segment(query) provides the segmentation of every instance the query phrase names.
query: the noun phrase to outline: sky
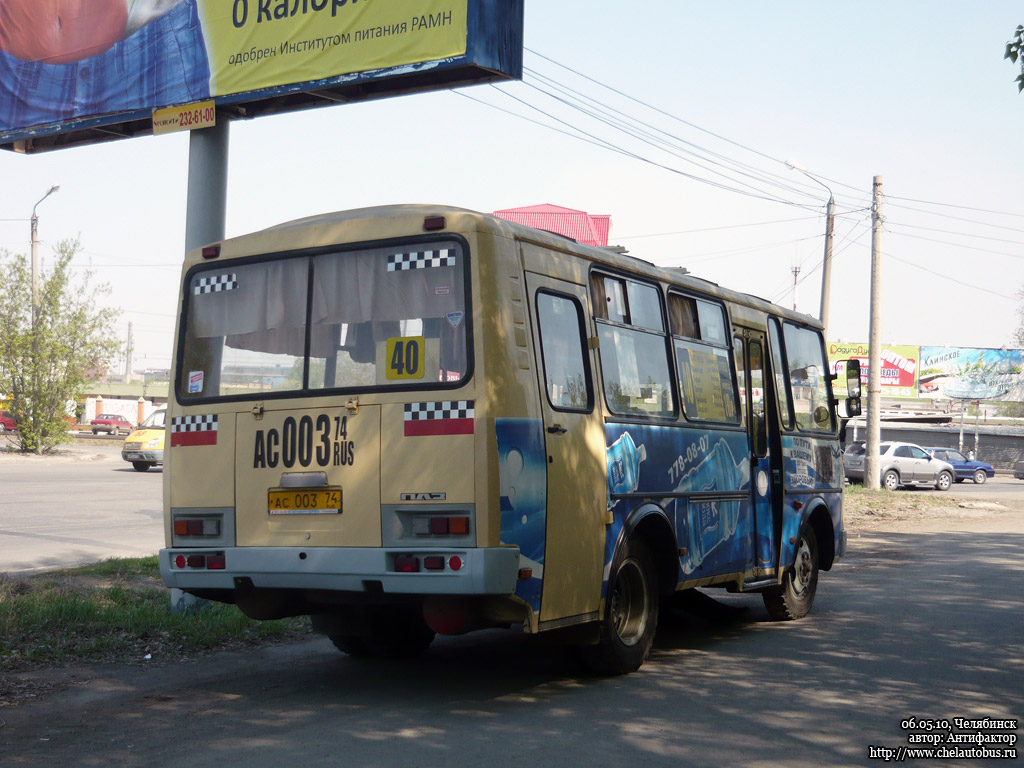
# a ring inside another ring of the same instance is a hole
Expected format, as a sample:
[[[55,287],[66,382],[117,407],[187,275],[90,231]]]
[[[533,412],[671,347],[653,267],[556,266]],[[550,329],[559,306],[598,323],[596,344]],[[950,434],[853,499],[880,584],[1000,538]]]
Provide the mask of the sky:
[[[611,242],[656,265],[685,267],[698,276],[818,316],[826,204],[831,190],[837,210],[828,333],[831,341],[866,342],[869,320],[872,179],[882,177],[882,342],[913,346],[1012,347],[1024,283],[1024,156],[1021,139],[1024,98],[1014,82],[1019,70],[1002,55],[1024,12],[1020,3],[865,0],[855,3],[658,1],[640,4],[597,0],[526,0],[524,80],[354,104],[231,123],[226,235],[235,236],[317,213],[391,203],[434,203],[484,211],[546,203],[612,216]],[[115,329],[124,342],[132,330],[135,369],[170,367],[185,221],[189,136],[175,133],[30,155],[0,152],[0,251],[29,253],[31,209],[53,184],[61,188],[37,207],[44,267],[57,241],[78,237],[83,249],[75,261],[75,280],[109,284],[108,302],[122,310]]]

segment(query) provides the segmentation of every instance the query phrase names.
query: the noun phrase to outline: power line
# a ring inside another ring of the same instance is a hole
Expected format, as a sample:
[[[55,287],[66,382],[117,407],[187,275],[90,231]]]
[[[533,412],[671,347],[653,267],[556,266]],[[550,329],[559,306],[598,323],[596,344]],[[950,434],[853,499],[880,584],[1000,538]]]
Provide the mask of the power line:
[[[941,273],[899,257],[889,253],[884,253],[885,256],[906,265],[925,272],[933,276],[952,282],[956,283],[961,286],[984,292],[1001,298],[1010,300],[1016,302],[1020,301],[1018,296],[1009,296],[990,289],[964,282],[960,276],[956,277]]]
[[[616,240],[628,240],[655,237],[680,235],[681,234],[691,234],[715,231],[732,230],[745,228],[803,221],[807,221],[819,217],[813,216],[802,217],[751,223],[719,226],[659,233],[655,233],[627,236],[616,236]]]
[[[893,200],[917,203],[921,204],[939,206],[971,211],[987,213],[995,215],[999,215],[1024,218],[1024,214],[1017,212],[994,211],[994,210],[961,205],[921,200],[910,198],[895,196],[887,196],[887,200]]]

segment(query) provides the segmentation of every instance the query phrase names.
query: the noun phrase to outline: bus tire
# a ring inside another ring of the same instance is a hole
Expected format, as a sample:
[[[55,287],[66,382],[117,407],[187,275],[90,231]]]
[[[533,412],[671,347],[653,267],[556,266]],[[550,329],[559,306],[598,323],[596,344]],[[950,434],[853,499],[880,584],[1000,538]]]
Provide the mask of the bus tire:
[[[604,616],[601,621],[599,643],[582,648],[584,663],[597,674],[612,675],[629,673],[639,668],[649,654],[657,627],[659,603],[656,574],[652,558],[645,544],[639,540],[633,539],[628,541],[616,568],[610,575]]]
[[[387,658],[412,658],[423,654],[434,640],[435,634],[426,623],[418,606],[385,607],[374,611],[370,617],[370,635],[364,638],[367,646],[375,655]]]
[[[355,657],[366,657],[371,655],[371,651],[367,644],[366,639],[360,636],[348,635],[342,635],[330,635],[329,638],[338,650],[348,655]]]
[[[792,567],[785,572],[782,584],[762,592],[762,598],[766,609],[773,620],[792,620],[801,618],[809,612],[814,600],[819,572],[818,549],[817,540],[812,529],[808,526],[804,526],[797,542],[795,559]]]
[[[151,468],[152,464],[148,462],[137,461],[132,464],[134,469],[140,472],[144,472]]]

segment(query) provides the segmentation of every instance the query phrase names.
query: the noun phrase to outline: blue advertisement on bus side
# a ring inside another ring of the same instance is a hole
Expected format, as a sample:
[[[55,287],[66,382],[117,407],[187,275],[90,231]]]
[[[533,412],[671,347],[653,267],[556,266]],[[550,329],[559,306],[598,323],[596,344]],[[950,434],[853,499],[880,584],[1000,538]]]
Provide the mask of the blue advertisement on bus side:
[[[775,567],[777,547],[770,514],[758,524],[753,505],[749,443],[745,431],[634,424],[606,424],[608,506],[614,518],[606,535],[605,580],[626,518],[642,503],[658,504],[673,525],[680,554],[679,581],[695,581],[721,574],[753,572],[754,567]],[[516,594],[538,610],[544,569],[546,522],[546,458],[542,420],[526,419],[496,419],[501,495],[501,541],[520,547],[522,566],[531,568],[534,576],[518,583]],[[818,439],[799,435],[784,435],[782,440],[784,473],[787,491],[832,492],[834,517],[838,518],[838,492],[842,482],[841,454],[837,442],[831,437]],[[782,563],[793,556],[787,539],[797,533],[802,515],[789,505],[783,520]]]

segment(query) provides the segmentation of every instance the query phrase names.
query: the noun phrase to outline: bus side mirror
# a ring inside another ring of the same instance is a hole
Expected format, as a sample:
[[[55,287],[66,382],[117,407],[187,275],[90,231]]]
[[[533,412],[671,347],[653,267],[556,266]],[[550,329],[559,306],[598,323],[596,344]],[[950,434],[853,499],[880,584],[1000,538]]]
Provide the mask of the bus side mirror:
[[[862,414],[861,395],[860,364],[858,360],[851,359],[846,361],[846,376],[847,392],[848,396],[845,402],[846,408],[846,415],[851,418]]]
[[[847,394],[852,399],[860,399],[861,393],[860,364],[858,360],[851,359],[846,362],[846,374]]]

